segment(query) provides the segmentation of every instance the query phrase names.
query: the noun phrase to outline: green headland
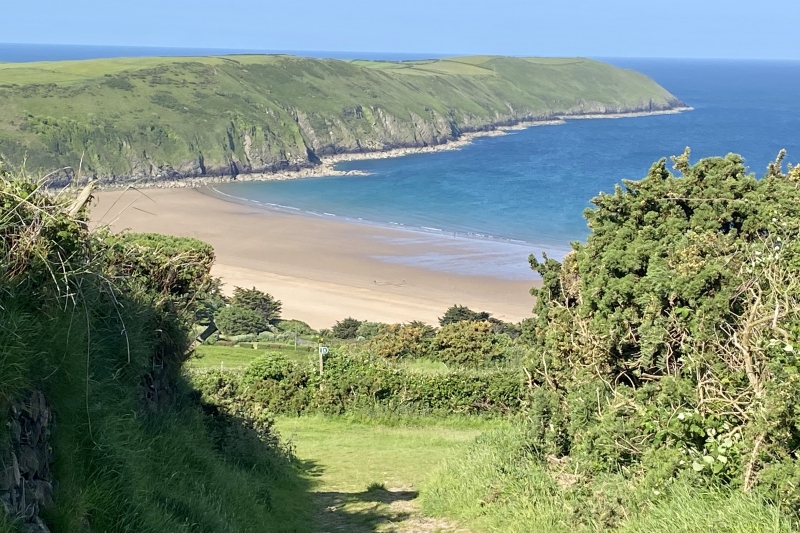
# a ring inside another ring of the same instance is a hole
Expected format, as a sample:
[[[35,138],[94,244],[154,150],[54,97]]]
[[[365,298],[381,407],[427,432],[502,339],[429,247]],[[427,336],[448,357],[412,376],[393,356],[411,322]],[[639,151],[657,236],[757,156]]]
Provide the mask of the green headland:
[[[645,75],[588,59],[526,58],[483,56],[400,62],[320,60],[282,55],[254,56],[107,59],[55,62],[0,64],[0,158],[8,165],[67,179],[77,172],[106,182],[258,173],[315,166],[324,155],[346,152],[365,152],[443,144],[468,133],[526,122],[570,116],[663,112],[683,108],[684,104]]]

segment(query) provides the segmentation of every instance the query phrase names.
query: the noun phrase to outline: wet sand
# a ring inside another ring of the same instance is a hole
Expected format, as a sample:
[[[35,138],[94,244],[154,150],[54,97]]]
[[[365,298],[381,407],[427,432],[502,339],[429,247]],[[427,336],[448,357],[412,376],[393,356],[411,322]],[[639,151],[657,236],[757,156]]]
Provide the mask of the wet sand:
[[[424,321],[433,324],[451,304],[459,304],[490,312],[496,317],[515,322],[530,316],[534,301],[529,292],[536,278],[524,266],[528,254],[535,251],[524,246],[477,241],[273,211],[218,199],[193,188],[175,188],[98,192],[92,210],[92,223],[108,225],[115,231],[154,232],[198,238],[213,245],[218,259],[211,273],[223,279],[225,292],[231,292],[234,286],[256,287],[282,300],[284,317],[303,320],[315,328],[329,327],[337,320],[350,316],[364,320],[388,322]],[[518,262],[520,266],[510,275],[506,265]]]

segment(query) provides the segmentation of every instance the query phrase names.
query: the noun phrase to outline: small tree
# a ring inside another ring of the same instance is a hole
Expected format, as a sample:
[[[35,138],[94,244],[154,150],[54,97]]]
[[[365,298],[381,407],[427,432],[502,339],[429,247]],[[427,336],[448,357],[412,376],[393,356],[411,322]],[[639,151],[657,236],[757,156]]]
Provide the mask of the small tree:
[[[454,305],[447,310],[443,316],[439,318],[439,322],[440,326],[443,326],[464,321],[485,321],[490,319],[490,313],[473,311],[466,306]]]
[[[274,298],[274,297],[255,288],[247,289],[239,287],[235,287],[231,302],[233,306],[250,310],[261,316],[266,323],[274,323],[280,319],[282,302]]]
[[[226,335],[233,335],[256,334],[267,329],[267,324],[261,315],[249,309],[232,305],[219,310],[215,316],[215,322],[220,331]]]
[[[332,333],[334,337],[341,339],[352,339],[357,337],[359,328],[363,322],[348,316],[347,318],[337,322],[332,328]]]

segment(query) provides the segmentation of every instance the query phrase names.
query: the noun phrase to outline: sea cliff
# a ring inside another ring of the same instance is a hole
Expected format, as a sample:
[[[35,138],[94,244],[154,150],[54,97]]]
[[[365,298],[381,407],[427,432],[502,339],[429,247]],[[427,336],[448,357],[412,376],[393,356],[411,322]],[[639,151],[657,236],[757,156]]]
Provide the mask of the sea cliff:
[[[544,123],[570,118],[670,112],[686,108],[684,103],[642,74],[586,59],[557,59],[481,56],[396,63],[390,62],[319,60],[286,56],[233,56],[197,58],[145,58],[0,65],[0,161],[50,175],[56,185],[96,178],[106,187],[134,182],[172,182],[203,177],[227,179],[303,170],[314,173],[327,157],[343,154],[371,154],[397,150],[436,147],[514,125]]]

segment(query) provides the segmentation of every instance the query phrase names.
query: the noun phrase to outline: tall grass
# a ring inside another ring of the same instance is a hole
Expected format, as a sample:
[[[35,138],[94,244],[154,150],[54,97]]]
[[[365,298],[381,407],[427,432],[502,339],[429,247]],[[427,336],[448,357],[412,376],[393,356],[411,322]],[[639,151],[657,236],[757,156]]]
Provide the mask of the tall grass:
[[[746,495],[738,491],[702,490],[678,481],[662,492],[633,485],[620,476],[610,475],[596,480],[585,480],[568,472],[555,476],[538,462],[526,447],[525,432],[517,428],[495,430],[482,436],[462,455],[449,459],[422,490],[423,507],[429,515],[451,517],[466,522],[480,530],[509,532],[586,533],[601,531],[616,531],[620,533],[755,533],[789,533],[793,529],[788,519],[777,509],[753,495]]]

